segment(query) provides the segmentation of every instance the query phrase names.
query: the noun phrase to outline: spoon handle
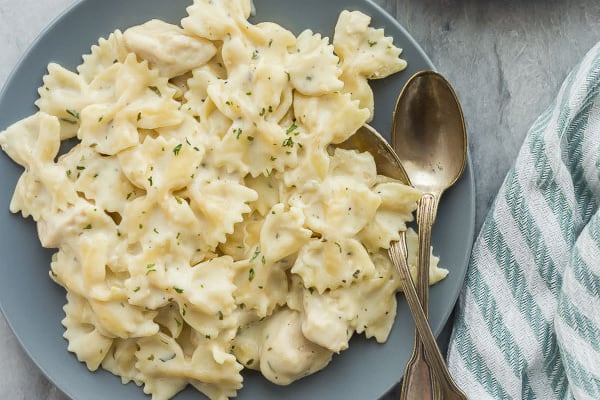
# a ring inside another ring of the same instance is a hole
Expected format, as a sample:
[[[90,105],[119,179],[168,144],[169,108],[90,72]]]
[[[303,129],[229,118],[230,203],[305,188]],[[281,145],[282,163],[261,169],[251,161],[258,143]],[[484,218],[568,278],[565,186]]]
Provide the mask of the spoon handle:
[[[400,397],[401,400],[425,400],[434,399],[434,384],[433,379],[429,365],[425,355],[425,350],[422,342],[416,330],[415,331],[413,352],[404,370],[403,381]],[[409,270],[407,263],[407,258],[406,237],[405,232],[400,232],[400,238],[399,242],[392,244],[399,255],[394,263],[397,265],[401,277],[405,276],[400,270]],[[418,285],[417,295],[423,295]],[[421,305],[425,304],[424,311],[427,309],[426,304],[419,298]],[[392,259],[395,257],[392,253],[392,249],[390,249],[390,255]]]
[[[417,212],[417,217],[419,240],[416,292],[421,307],[427,319],[428,313],[429,275],[431,230],[435,217],[438,203],[436,196],[426,193],[419,200]],[[435,377],[432,373],[421,337],[415,329],[414,345],[413,352],[404,370],[404,376],[400,399],[405,400],[426,400],[438,398],[437,394]],[[400,243],[402,249],[406,255],[405,243]]]
[[[419,301],[414,284],[411,278],[409,269],[406,260],[398,242],[393,242],[389,250],[389,255],[400,274],[401,280],[401,285],[411,312],[415,321],[415,325],[424,347],[426,355],[431,367],[431,371],[438,384],[431,387],[422,387],[422,399],[426,395],[432,393],[434,399],[455,400],[467,400],[466,396],[454,382],[445,364],[444,360]],[[404,385],[409,377],[405,376],[404,379]]]
[[[392,244],[389,253],[401,276],[402,288],[405,294],[409,307],[414,319],[417,333],[415,342],[421,341],[425,354],[424,362],[428,364],[432,378],[428,386],[421,387],[421,398],[425,394],[432,393],[434,399],[467,399],[466,395],[457,386],[450,375],[430,327],[426,313],[429,287],[429,269],[431,249],[431,229],[436,215],[440,194],[436,195],[427,193],[422,196],[419,202],[417,212],[417,222],[419,226],[418,280],[419,288],[422,292],[424,302],[420,301],[405,258],[407,253],[405,245],[397,242]],[[418,393],[418,384],[428,385],[426,381],[419,382],[419,376],[415,382],[411,383],[414,375],[405,375],[401,396],[404,392],[404,386],[414,386],[414,393]]]
[[[419,247],[418,246],[417,294],[426,317],[428,317],[429,281],[429,272],[431,248],[431,236],[432,226],[436,216],[438,205],[438,196],[429,193],[425,193],[418,202],[417,216]]]

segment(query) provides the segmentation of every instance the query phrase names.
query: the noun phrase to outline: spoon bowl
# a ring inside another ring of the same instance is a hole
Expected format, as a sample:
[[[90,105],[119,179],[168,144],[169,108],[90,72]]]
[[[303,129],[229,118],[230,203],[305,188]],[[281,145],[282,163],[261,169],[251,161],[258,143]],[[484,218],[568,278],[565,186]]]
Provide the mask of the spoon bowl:
[[[407,185],[411,185],[410,180],[398,157],[389,143],[372,127],[366,124],[362,127],[345,141],[335,145],[335,147],[350,150],[357,150],[360,152],[369,152],[374,158],[378,174],[387,176],[397,180]]]
[[[466,131],[463,115],[457,97],[448,82],[439,74],[433,71],[422,71],[412,76],[406,84],[398,99],[393,117],[393,128],[392,139],[393,147],[414,186],[425,193],[437,192],[439,198],[445,189],[453,185],[462,174],[466,163],[467,149]]]

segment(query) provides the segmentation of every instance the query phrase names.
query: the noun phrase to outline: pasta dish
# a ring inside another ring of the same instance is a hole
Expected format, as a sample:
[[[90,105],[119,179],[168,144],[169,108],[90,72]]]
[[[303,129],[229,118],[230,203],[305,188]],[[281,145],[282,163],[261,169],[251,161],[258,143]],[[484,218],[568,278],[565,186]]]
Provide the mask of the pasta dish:
[[[268,380],[283,386],[325,367],[336,353],[346,350],[354,333],[385,342],[394,321],[399,279],[385,251],[412,218],[420,192],[388,177],[378,175],[371,154],[332,148],[373,118],[374,102],[369,80],[382,78],[406,68],[400,49],[360,11],[341,12],[332,40],[308,29],[296,36],[275,22],[249,23],[252,6],[250,0],[194,0],[180,26],[157,20],[115,32],[92,47],[75,72],[52,62],[39,90],[38,112],[0,132],[2,150],[25,169],[15,188],[9,210],[36,220],[39,239],[43,247],[57,249],[50,263],[50,278],[67,290],[63,323],[69,350],[92,371],[101,367],[140,386],[156,400],[169,399],[190,384],[211,399],[233,398],[243,385],[242,369],[258,369]],[[431,283],[444,279],[446,273],[432,256]],[[409,229],[409,265],[416,265],[416,235]],[[75,144],[66,152],[61,143]]]

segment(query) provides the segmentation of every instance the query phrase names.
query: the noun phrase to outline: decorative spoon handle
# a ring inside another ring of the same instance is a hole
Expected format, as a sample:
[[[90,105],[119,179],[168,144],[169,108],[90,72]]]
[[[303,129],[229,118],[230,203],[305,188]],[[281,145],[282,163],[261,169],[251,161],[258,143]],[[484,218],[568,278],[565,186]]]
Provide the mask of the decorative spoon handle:
[[[419,240],[418,263],[416,288],[418,297],[425,316],[428,317],[429,277],[431,229],[436,216],[437,206],[437,197],[431,194],[424,194],[418,204],[417,217]],[[434,391],[437,386],[426,356],[424,346],[419,334],[415,329],[414,345],[413,352],[404,370],[404,377],[400,399],[413,400],[423,400],[434,399]],[[406,245],[401,244],[404,250]]]
[[[393,242],[389,250],[390,257],[401,275],[401,284],[411,312],[415,321],[415,325],[424,347],[426,355],[431,367],[431,371],[438,385],[423,387],[421,392],[424,396],[427,393],[433,393],[433,398],[446,400],[450,399],[467,400],[466,396],[457,386],[450,375],[428,322],[427,318],[424,313],[418,298],[414,284],[411,278],[405,256],[407,250],[402,250],[399,242]]]
[[[426,317],[428,317],[429,281],[429,272],[431,248],[431,236],[432,226],[435,220],[438,206],[438,196],[429,193],[425,193],[418,202],[417,217],[419,246],[418,251],[417,294]]]
[[[427,400],[434,399],[434,383],[429,365],[426,359],[424,345],[415,329],[414,344],[413,352],[405,368],[403,382],[400,399],[415,400]],[[406,237],[405,232],[400,232],[400,240],[395,244],[400,255],[396,263],[406,265],[406,270],[408,270],[407,261]],[[426,303],[422,303],[422,299],[419,299],[422,305],[425,304],[424,311],[427,309]],[[418,295],[424,294],[420,290],[419,285]],[[390,255],[393,261],[392,249],[390,249]],[[405,277],[403,273],[399,271],[401,277]]]

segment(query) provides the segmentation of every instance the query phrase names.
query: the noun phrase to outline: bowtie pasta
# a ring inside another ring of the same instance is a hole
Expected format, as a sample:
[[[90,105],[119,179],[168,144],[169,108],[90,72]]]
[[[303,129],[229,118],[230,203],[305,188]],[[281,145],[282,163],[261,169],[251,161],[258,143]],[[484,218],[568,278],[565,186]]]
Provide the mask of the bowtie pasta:
[[[69,350],[92,371],[102,367],[121,377],[124,383],[134,381],[156,400],[168,399],[190,384],[213,400],[233,397],[242,386],[242,369],[257,369],[272,382],[284,385],[326,367],[334,354],[346,349],[354,332],[385,342],[394,321],[399,280],[385,251],[412,218],[419,192],[378,174],[371,154],[332,148],[373,118],[373,94],[367,81],[401,71],[406,65],[392,39],[370,25],[370,18],[359,12],[341,12],[332,41],[307,29],[297,37],[276,23],[249,24],[250,0],[195,0],[179,27],[156,19],[100,40],[74,72],[50,63],[37,100],[38,113],[14,124],[0,134],[2,149],[25,169],[16,186],[9,210],[35,219],[42,246],[59,249],[51,259],[50,277],[67,291],[63,323]],[[437,267],[437,258],[432,257],[431,283],[444,278],[447,271]],[[414,271],[416,234],[409,230],[410,263]],[[61,140],[76,142],[68,152],[60,152]]]

